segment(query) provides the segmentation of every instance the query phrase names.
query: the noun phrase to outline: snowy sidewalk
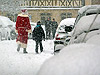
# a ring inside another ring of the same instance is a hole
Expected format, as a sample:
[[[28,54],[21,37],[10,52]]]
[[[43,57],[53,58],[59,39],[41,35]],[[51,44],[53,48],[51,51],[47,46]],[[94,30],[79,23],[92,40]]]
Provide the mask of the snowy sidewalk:
[[[21,49],[21,51],[19,53],[16,51],[17,45],[15,40],[10,40],[12,41],[0,41],[0,75],[36,75],[36,74],[38,71],[40,67],[43,63],[44,61],[54,55],[50,53],[54,52],[53,51],[53,42],[52,40],[44,41],[43,42],[44,52],[40,54],[36,54],[35,51],[35,42],[32,40],[28,40],[28,49],[27,47],[28,54],[24,54],[22,53],[23,49]]]

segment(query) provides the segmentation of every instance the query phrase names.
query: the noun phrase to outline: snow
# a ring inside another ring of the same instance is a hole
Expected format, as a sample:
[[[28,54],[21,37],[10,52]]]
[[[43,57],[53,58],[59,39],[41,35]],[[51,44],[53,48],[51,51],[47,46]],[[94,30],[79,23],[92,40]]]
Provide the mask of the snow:
[[[12,38],[10,37],[10,33],[13,29],[14,30],[15,23],[9,19],[9,18],[4,16],[0,16],[0,32],[2,37],[0,37],[0,39],[4,39],[3,38],[7,39],[7,37]]]
[[[75,27],[75,32],[74,36],[78,36],[76,40],[75,40],[73,36],[74,41],[81,44],[72,44],[68,45],[62,49],[59,53],[54,56],[53,57],[53,53],[52,55],[54,48],[53,50],[54,45],[53,44],[53,40],[49,40],[43,41],[44,52],[40,53],[41,54],[36,54],[35,51],[35,41],[31,40],[32,39],[28,40],[28,44],[27,48],[28,54],[23,54],[23,49],[19,50],[21,51],[19,52],[16,51],[17,47],[16,40],[12,40],[8,41],[7,40],[3,41],[0,41],[0,75],[99,75],[100,73],[100,54],[100,20],[100,14],[96,19],[96,20],[91,28],[91,30],[94,29],[99,29],[95,31],[89,32],[85,39],[85,42],[87,43],[80,43],[82,42],[82,38],[84,37],[86,33],[83,31],[88,31],[89,28],[92,23],[93,20],[96,15],[90,15],[88,16],[83,16],[79,21]],[[83,9],[79,11],[82,12],[88,8]],[[66,21],[63,21],[62,25],[67,23],[66,22]],[[49,7],[48,10],[50,10]],[[52,8],[51,8],[51,9],[55,10]],[[57,9],[59,8],[54,8]],[[66,8],[61,8],[64,9]],[[28,7],[27,9],[29,9]],[[43,27],[44,29],[44,26]]]
[[[96,36],[92,36],[88,41],[87,39],[86,43],[98,45],[99,47],[100,43],[100,35],[94,35]]]
[[[90,26],[91,26],[92,23],[96,15],[95,13],[95,15],[83,16],[76,25],[75,27],[76,29],[75,30],[75,34],[73,35],[78,35],[85,31],[88,31]],[[99,14],[93,24],[90,30],[95,29],[100,29],[100,23],[99,18],[100,20],[100,14]],[[84,23],[84,24],[83,25],[83,23]]]
[[[92,44],[81,43],[83,44],[74,44],[67,46],[61,50],[61,52],[59,54],[52,57],[46,61],[44,63],[40,69],[39,73],[36,75],[99,75],[100,73],[100,59],[99,61],[100,57],[99,59],[100,55],[100,47]]]
[[[67,18],[63,20],[62,20],[59,25],[57,29],[57,32],[65,32],[65,26],[74,26],[74,23],[76,18]]]
[[[53,43],[52,42],[54,41],[50,40],[43,41],[44,52],[39,54],[36,54],[35,51],[35,41],[31,40],[28,40],[28,49],[27,47],[28,54],[23,54],[23,49],[21,49],[19,53],[18,53],[16,49],[17,49],[17,47],[16,40],[12,40],[10,41],[4,40],[6,41],[0,41],[0,75],[37,75],[37,73],[40,67],[46,59],[47,59],[53,56],[52,51],[53,53],[53,45],[52,47]]]
[[[65,19],[60,22],[60,26],[63,25],[69,26],[74,24],[75,20],[75,18],[67,18]]]
[[[9,18],[4,16],[0,16],[0,25],[4,26],[2,27],[8,27],[6,26],[12,25],[13,27],[14,23],[15,22],[12,22]]]
[[[81,43],[83,40],[84,36],[85,38],[84,41],[85,42],[89,40],[93,37],[100,34],[100,29],[98,30],[96,30],[91,32],[90,31],[86,37],[85,36],[87,34],[87,33],[85,33],[83,33],[77,36],[77,39],[74,40],[75,43]],[[96,40],[95,42],[97,42]],[[94,37],[94,39],[95,39],[95,38]],[[91,41],[92,41],[92,40],[91,39]]]
[[[74,42],[74,44],[70,43],[70,45],[68,45],[62,49],[59,53],[59,54],[56,55],[52,57],[45,61],[43,65],[41,67],[37,75],[99,75],[100,73],[100,59],[99,61],[100,53],[100,14],[93,14],[91,15],[86,15],[88,16],[83,15],[75,26],[73,34],[71,38],[71,42]],[[82,9],[78,11],[82,14],[86,11],[88,12],[85,13],[94,12],[94,8],[95,9],[100,9],[100,5],[98,6],[99,5],[91,6],[91,5],[88,7],[86,6],[82,8]],[[94,17],[97,15],[95,22],[94,20],[94,23],[93,22],[93,20],[96,18]],[[89,9],[92,8],[93,10],[91,10],[87,11]],[[91,27],[92,22],[93,24],[92,26]],[[83,43],[84,42],[86,43]]]
[[[100,5],[88,5],[83,7],[77,12],[80,14],[84,13],[85,12],[90,9],[100,9]],[[93,11],[92,10],[92,12],[93,12]]]

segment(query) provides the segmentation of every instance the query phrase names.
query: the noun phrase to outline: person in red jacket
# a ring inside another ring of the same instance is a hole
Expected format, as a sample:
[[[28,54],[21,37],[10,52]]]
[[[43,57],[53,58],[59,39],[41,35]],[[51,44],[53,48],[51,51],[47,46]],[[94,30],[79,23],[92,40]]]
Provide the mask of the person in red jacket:
[[[30,23],[29,18],[29,16],[27,14],[27,10],[23,9],[22,11],[21,9],[22,13],[20,15],[19,13],[17,18],[16,25],[16,33],[18,33],[18,35],[16,41],[18,44],[17,52],[18,51],[19,53],[21,47],[22,49],[23,47],[23,53],[29,53],[26,51],[28,38],[28,33],[31,33],[32,32]]]

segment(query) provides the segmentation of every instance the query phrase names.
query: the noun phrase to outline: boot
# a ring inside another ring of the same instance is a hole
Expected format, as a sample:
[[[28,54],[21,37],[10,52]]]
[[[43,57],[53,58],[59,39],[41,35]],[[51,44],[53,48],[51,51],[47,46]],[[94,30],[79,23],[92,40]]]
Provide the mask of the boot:
[[[39,50],[42,52],[43,52],[43,50]]]
[[[24,48],[23,51],[23,53],[28,53],[26,50],[26,48]]]
[[[21,45],[19,43],[17,50],[19,53]]]

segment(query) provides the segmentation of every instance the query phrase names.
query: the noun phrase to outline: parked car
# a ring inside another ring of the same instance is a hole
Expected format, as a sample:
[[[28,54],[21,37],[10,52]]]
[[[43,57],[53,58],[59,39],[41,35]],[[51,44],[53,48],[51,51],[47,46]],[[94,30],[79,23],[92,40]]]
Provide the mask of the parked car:
[[[88,15],[94,14],[97,13],[97,9],[99,9],[100,7],[99,5],[89,5],[82,7],[78,12],[78,14],[75,21],[75,25],[76,25],[78,21],[79,21],[81,17]],[[96,11],[95,12],[95,10],[96,10]]]
[[[13,39],[17,37],[13,37],[13,36],[16,36],[15,31],[14,31],[14,25],[15,25],[14,22],[11,21],[8,17],[5,17],[5,16],[0,16],[0,40],[4,40],[5,38],[6,40],[9,39],[10,40],[10,39]],[[12,36],[12,35],[14,35]],[[13,33],[12,33],[13,32]]]
[[[79,12],[84,12],[84,13],[82,13],[81,15],[84,15],[84,16],[79,17],[80,19],[78,20],[78,19],[76,19],[77,21],[76,21],[77,23],[75,23],[75,28],[74,28],[74,31],[70,41],[69,44],[73,44],[73,43],[87,43],[88,42],[88,40],[91,42],[94,42],[94,40],[96,40],[94,37],[98,36],[98,38],[100,38],[100,5],[89,5],[89,6],[82,7],[81,9],[79,10]],[[95,41],[95,42],[98,42],[98,41]],[[90,41],[91,38],[92,40]],[[86,15],[84,15],[85,13]],[[94,38],[94,40],[92,38]],[[89,8],[87,9],[87,8]]]
[[[54,52],[60,51],[66,45],[68,41],[69,42],[72,32],[71,32],[73,28],[73,26],[75,21],[75,18],[67,18],[61,21],[58,27],[57,27],[56,34],[55,34],[55,38],[54,38]],[[65,39],[67,39],[65,40]],[[70,30],[69,30],[70,29]],[[65,42],[66,41],[66,42]]]
[[[100,53],[100,5],[91,5],[83,7],[79,10],[79,12],[83,11],[85,13],[81,14],[82,16],[78,17],[80,16],[76,17],[80,19],[76,19],[75,25],[73,26],[75,26],[73,30],[73,33],[70,40],[68,45],[62,49],[58,55],[54,56],[46,61],[44,63],[40,69],[38,74],[36,75],[99,75],[100,73],[100,59],[99,61]],[[46,71],[50,70],[49,71],[49,72]],[[85,14],[87,15],[84,15]]]
[[[1,26],[3,25],[0,25],[0,40],[7,39],[7,34],[8,34],[6,29]]]

